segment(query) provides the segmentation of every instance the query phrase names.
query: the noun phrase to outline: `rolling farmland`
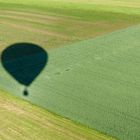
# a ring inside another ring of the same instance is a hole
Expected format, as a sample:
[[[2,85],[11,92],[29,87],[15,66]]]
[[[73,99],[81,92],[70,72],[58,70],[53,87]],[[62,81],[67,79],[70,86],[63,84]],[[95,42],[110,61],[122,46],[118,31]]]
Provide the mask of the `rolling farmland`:
[[[33,140],[31,139],[38,140],[46,139],[53,140],[71,140],[75,139],[86,140],[113,140],[115,139],[102,135],[102,134],[84,127],[78,124],[74,124],[73,122],[61,117],[51,113],[45,110],[30,104],[30,103],[24,101],[17,98],[14,98],[6,93],[2,91],[0,91],[0,114],[1,112],[0,119],[0,139],[3,140],[12,140],[10,139],[19,140]]]
[[[30,95],[29,97],[22,97],[38,105],[42,106],[63,116],[70,118],[86,125],[92,128],[94,127],[102,132],[104,132],[113,136],[117,136],[122,139],[133,139],[131,138],[139,139],[139,116],[140,114],[139,109],[140,105],[139,100],[139,67],[138,63],[139,57],[139,36],[140,26],[138,25],[119,31],[118,31],[102,37],[97,37],[96,39],[90,40],[85,41],[68,46],[52,50],[48,52],[50,59],[46,68],[37,80],[33,83],[29,89]],[[1,81],[1,87],[9,92],[16,94],[14,95],[22,96],[23,86],[19,85],[5,72],[1,68],[1,73],[4,73],[0,78],[4,80]],[[6,87],[9,82],[10,86]],[[132,58],[136,55],[135,59]],[[129,133],[124,133],[126,131]]]
[[[22,94],[24,87],[12,78],[4,69],[0,64],[0,89],[11,94],[31,102],[30,103],[25,102],[27,110],[28,106],[32,107],[31,103],[37,105],[66,118],[86,126],[90,128],[87,133],[93,133],[87,138],[92,139],[112,139],[112,137],[122,140],[140,140],[140,90],[139,86],[140,82],[140,25],[140,4],[138,0],[131,2],[128,0],[119,1],[111,0],[106,0],[98,1],[90,0],[87,2],[84,0],[71,1],[61,0],[54,1],[46,0],[42,0],[33,4],[33,0],[26,1],[10,0],[6,1],[0,0],[0,32],[2,35],[0,38],[0,47],[1,53],[7,46],[17,42],[30,42],[38,44],[44,48],[47,52],[49,57],[48,63],[43,71],[28,89],[29,91],[29,96],[23,96]],[[73,139],[81,139],[82,131],[78,136],[81,126],[77,126],[71,122],[71,125],[75,125],[74,127],[78,127],[78,132],[73,131],[73,127],[72,127],[70,131],[75,132],[77,136]],[[15,100],[11,95],[7,102],[17,100],[18,104],[23,101],[17,98]],[[2,94],[1,101],[9,96]],[[86,140],[86,128],[83,127],[84,135]],[[69,138],[67,137],[60,136],[60,140]],[[61,116],[57,123],[63,124],[61,123]],[[27,56],[27,60],[31,58],[33,56]],[[100,133],[105,134],[110,137],[106,137]],[[67,119],[64,123],[65,124],[69,123]],[[41,109],[36,107],[38,111]],[[45,133],[48,131],[44,129]],[[101,132],[99,133],[93,130]]]
[[[58,3],[48,0],[40,0],[33,3],[34,0],[23,0],[25,1],[17,0],[8,0],[6,1],[0,0],[0,24],[1,22],[0,30],[0,34],[2,34],[1,39],[0,37],[1,48],[5,47],[17,42],[30,42],[39,44],[39,45],[49,49],[59,47],[79,41],[91,38],[120,29],[133,25],[140,23],[140,19],[139,16],[140,10],[136,7],[132,5],[132,10],[128,7],[123,7],[127,10],[123,10],[123,13],[120,13],[122,6],[118,7],[110,6],[105,6],[99,5],[101,7],[105,7],[105,9],[101,9],[97,10],[98,6],[95,2],[90,7],[89,4],[77,3],[58,1]],[[112,8],[117,11],[109,12]],[[129,14],[127,12],[128,10],[133,12]],[[77,5],[80,5],[78,9]],[[132,11],[138,11],[136,13]]]

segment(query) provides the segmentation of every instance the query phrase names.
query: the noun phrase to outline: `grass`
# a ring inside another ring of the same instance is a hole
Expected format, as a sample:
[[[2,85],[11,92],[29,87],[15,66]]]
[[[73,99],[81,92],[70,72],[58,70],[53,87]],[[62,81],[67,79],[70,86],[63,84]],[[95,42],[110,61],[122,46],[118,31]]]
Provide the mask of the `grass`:
[[[140,126],[139,123],[139,119],[140,114],[139,107],[139,85],[140,81],[139,64],[139,51],[140,24],[123,30],[111,33],[111,34],[102,36],[95,39],[84,41],[63,47],[55,49],[48,51],[49,56],[49,60],[48,64],[46,68],[42,73],[34,82],[29,89],[29,96],[27,97],[22,96],[23,86],[19,84],[13,79],[2,69],[0,69],[2,74],[0,78],[0,88],[10,92],[15,95],[28,100],[33,103],[48,109],[56,113],[95,129],[108,135],[110,135],[119,139],[133,140],[137,140],[140,138],[139,131]]]
[[[6,93],[2,91],[0,91],[0,125],[0,139],[5,140],[41,140],[45,139],[50,140],[71,140],[75,139],[84,140],[113,140],[113,138],[107,137],[102,134],[90,129],[84,127],[78,124],[74,124],[73,122],[56,115],[49,112],[45,110],[30,104],[30,103],[24,101],[17,98],[13,97]]]
[[[101,11],[105,11],[122,13],[129,14],[140,14],[140,9],[139,11],[140,5],[139,0],[132,1],[126,0],[119,1],[113,0],[99,0],[101,1],[95,0],[75,0],[77,1],[71,0],[51,0],[53,1],[48,0],[44,0],[36,1],[32,0],[24,1],[18,0],[12,1],[14,0],[8,0],[6,1],[0,0],[0,2],[7,3],[24,5],[33,7],[37,7],[41,9],[45,9],[53,11],[55,8],[55,10],[59,9],[59,11],[64,10],[71,10],[71,13],[73,9],[84,10],[88,10],[95,11],[93,10]],[[68,14],[66,13],[62,12],[64,13],[62,14]]]
[[[40,45],[49,52],[49,62],[46,68],[34,82],[29,89],[29,97],[22,96],[23,86],[19,84],[6,73],[4,69],[0,66],[0,88],[12,94],[27,100],[35,104],[48,109],[58,114],[94,129],[122,140],[140,140],[139,132],[140,124],[139,119],[140,114],[139,110],[140,106],[139,101],[139,83],[140,81],[139,64],[140,12],[140,4],[138,0],[131,1],[127,0],[118,1],[112,0],[88,0],[90,1],[80,0],[75,1],[57,0],[42,0],[37,1],[29,0],[19,1],[21,0],[0,0],[0,35],[0,53],[8,45],[18,42],[32,42]],[[78,126],[64,119],[64,124],[62,118],[51,114],[44,110],[36,107],[26,102],[11,97],[4,93],[1,93],[1,106],[5,105],[5,101],[10,107],[17,106],[18,111],[11,109],[15,111],[8,111],[9,107],[3,108],[2,106],[0,111],[5,110],[5,116],[1,115],[1,120],[3,131],[0,133],[1,139],[26,139],[31,139],[30,132],[39,139],[80,139],[88,137],[90,139],[102,139],[100,136],[101,134],[78,125]],[[51,121],[55,121],[56,125],[48,127],[48,121],[47,117],[50,117]],[[70,129],[70,136],[64,132],[71,125],[75,126]],[[22,112],[23,110],[27,113],[20,115],[17,112]],[[127,29],[116,32],[112,32],[123,28]],[[14,123],[6,120],[12,119]],[[36,123],[37,118],[40,123]],[[101,135],[106,139],[110,139]],[[39,132],[37,135],[34,133]],[[112,34],[106,35],[104,35],[110,33]],[[21,131],[22,135],[19,134]],[[59,133],[63,131],[64,133]]]
[[[111,12],[106,10],[102,10],[94,3],[90,5],[80,2],[72,2],[56,1],[58,2],[48,0],[46,1],[43,0],[37,1],[32,4],[32,0],[26,1],[28,0],[22,1],[12,1],[14,0],[6,1],[0,0],[0,17],[1,27],[0,33],[4,35],[1,38],[1,44],[2,42],[1,48],[18,41],[19,42],[31,42],[39,44],[46,48],[54,48],[86,39],[92,38],[101,35],[120,29],[136,24],[140,23],[140,16],[138,13],[134,13],[128,14],[129,13]],[[118,10],[121,6],[117,8]],[[138,9],[133,7],[131,8]]]

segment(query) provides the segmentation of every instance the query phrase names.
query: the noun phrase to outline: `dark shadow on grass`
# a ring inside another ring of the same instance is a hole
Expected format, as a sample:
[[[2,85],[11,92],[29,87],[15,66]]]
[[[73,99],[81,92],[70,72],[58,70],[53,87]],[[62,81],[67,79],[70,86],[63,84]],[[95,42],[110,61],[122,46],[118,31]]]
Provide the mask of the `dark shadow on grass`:
[[[37,45],[30,43],[19,43],[8,46],[2,53],[1,56],[1,61],[3,66],[9,74],[21,84],[25,86],[25,89],[23,93],[26,97],[29,94],[27,88],[35,79],[40,73],[46,65],[48,61],[48,55],[46,51],[44,49]]]

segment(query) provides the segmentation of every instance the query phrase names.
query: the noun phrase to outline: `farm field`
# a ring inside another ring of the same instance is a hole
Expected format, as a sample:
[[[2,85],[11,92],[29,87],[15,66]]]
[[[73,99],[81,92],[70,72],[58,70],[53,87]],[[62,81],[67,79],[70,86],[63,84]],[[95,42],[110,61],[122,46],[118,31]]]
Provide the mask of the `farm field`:
[[[18,85],[3,69],[4,68],[0,69],[1,73],[4,73],[0,77],[0,88],[12,93],[15,95],[28,100],[33,103],[48,109],[60,115],[76,121],[80,123],[84,124],[92,128],[96,128],[97,130],[120,139],[140,139],[139,130],[140,126],[139,121],[139,117],[140,113],[139,109],[140,105],[139,98],[139,61],[139,37],[140,25],[135,26],[105,35],[104,36],[70,45],[56,49],[48,51],[49,57],[49,61],[46,68],[38,78],[31,86],[29,90],[30,95],[27,97],[23,96],[22,93],[24,87],[22,85]],[[8,87],[7,85],[10,83]]]
[[[40,1],[26,0],[22,1],[18,0],[8,0],[6,1],[0,0],[0,35],[0,52],[2,52],[7,46],[17,42],[30,42],[38,44],[44,48],[48,52],[49,60],[44,70],[32,84],[29,88],[29,96],[23,96],[22,94],[24,87],[8,75],[8,74],[0,64],[0,89],[6,93],[0,92],[0,113],[1,118],[10,117],[15,120],[15,125],[18,126],[18,123],[23,123],[23,126],[18,128],[24,135],[23,139],[30,138],[28,130],[31,130],[34,126],[38,131],[42,130],[42,137],[39,137],[40,134],[37,135],[38,139],[56,139],[58,136],[60,140],[71,139],[93,139],[97,140],[108,139],[114,139],[111,137],[122,140],[139,140],[140,136],[139,132],[140,128],[140,91],[139,87],[140,81],[140,58],[139,54],[140,50],[140,4],[139,0],[130,1],[126,0],[119,1],[113,0],[103,0],[99,1],[95,0],[67,0],[38,0]],[[12,132],[8,138],[6,135],[10,131],[15,131],[10,122],[1,121],[8,126],[11,125],[9,129],[0,132],[0,138],[5,140],[9,139],[22,137],[18,132],[13,136]],[[48,122],[47,117],[50,117],[52,124],[56,123],[50,130],[50,126],[45,127],[35,123],[35,113],[46,122],[46,126]],[[14,101],[19,111],[13,110],[11,114],[7,107],[3,109],[3,104],[7,104],[12,107]],[[63,131],[67,130],[69,125],[72,126],[69,131],[71,136],[62,133],[55,128]],[[23,113],[23,117],[16,114],[22,110],[21,105],[27,114]],[[26,102],[10,95],[14,95],[28,101]],[[44,110],[46,109],[56,114],[60,115],[59,117]],[[31,105],[34,104],[44,108],[44,109]],[[28,113],[34,115],[28,118]],[[35,128],[32,131],[35,137]],[[4,109],[5,115],[1,116]],[[17,121],[20,116],[21,120]],[[25,127],[25,131],[21,130]],[[48,137],[44,134],[48,133]],[[63,117],[66,118],[63,122]]]
[[[86,4],[79,1],[76,3],[71,2],[71,0],[65,1],[64,2],[60,0],[56,1],[48,0],[41,0],[33,2],[35,0],[23,0],[25,1],[17,0],[11,0],[3,1],[5,0],[0,0],[0,24],[1,22],[0,31],[2,35],[0,39],[1,49],[6,46],[15,42],[31,42],[36,43],[48,49],[53,48],[59,47],[79,41],[91,38],[111,32],[120,29],[136,24],[140,23],[139,15],[140,11],[138,7],[139,5],[135,1],[134,3],[135,5],[131,4],[131,8],[130,5],[125,7],[122,5],[117,7],[111,6],[98,5],[95,1],[93,4]],[[117,11],[109,12],[111,7]],[[118,12],[124,7],[126,10],[122,9],[123,13]],[[97,8],[99,7],[105,7],[105,9]],[[132,13],[127,13],[127,11],[132,11]],[[136,13],[133,11],[137,11]],[[79,5],[79,7],[76,6]],[[137,5],[137,7],[134,6]]]
[[[74,124],[74,123],[68,120],[61,117],[48,112],[45,110],[30,104],[30,103],[20,100],[9,95],[2,91],[0,91],[0,120],[0,139],[3,140],[12,140],[10,139],[17,140],[33,140],[31,139],[37,140],[41,140],[45,139],[52,140],[71,140],[75,139],[86,140],[113,140],[113,138],[107,137],[95,131],[84,127],[78,124]]]

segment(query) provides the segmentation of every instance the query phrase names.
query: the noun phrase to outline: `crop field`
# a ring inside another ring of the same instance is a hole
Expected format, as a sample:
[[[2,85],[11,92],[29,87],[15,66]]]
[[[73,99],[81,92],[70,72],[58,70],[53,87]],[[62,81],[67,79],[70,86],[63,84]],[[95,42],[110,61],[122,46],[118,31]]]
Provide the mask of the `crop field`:
[[[0,111],[1,115],[0,116],[0,139],[3,140],[12,140],[10,139],[17,140],[29,140],[27,139],[32,140],[32,139],[37,140],[42,140],[46,139],[51,140],[71,140],[75,139],[86,140],[113,140],[113,138],[108,137],[96,132],[97,131],[91,130],[80,125],[74,124],[73,122],[69,121],[68,120],[61,117],[48,112],[45,110],[30,104],[30,103],[18,99],[8,95],[8,94],[2,91],[0,91],[1,96],[0,97],[0,106],[1,104]]]
[[[11,0],[3,1],[5,0],[0,0],[0,24],[1,22],[0,30],[0,34],[3,34],[0,38],[1,49],[6,46],[15,42],[31,42],[36,43],[46,48],[54,48],[66,45],[73,42],[73,43],[82,40],[87,39],[120,29],[136,24],[140,23],[139,14],[140,10],[136,7],[132,5],[132,10],[128,10],[131,8],[128,6],[124,7],[123,11],[123,6],[119,7],[108,6],[108,9],[104,9],[98,10],[98,3],[93,3],[90,7],[90,4],[86,4],[72,3],[71,1],[67,2],[59,0],[58,2],[47,0],[40,0],[35,2],[34,0],[23,0],[25,1],[17,0]],[[113,8],[117,12],[108,12]],[[132,12],[128,15],[127,10]],[[102,5],[99,7],[107,7]],[[122,9],[123,13],[119,13]],[[137,6],[139,5],[135,2]],[[79,8],[76,6],[79,5]]]
[[[29,42],[37,44],[41,46],[47,51],[49,59],[45,68],[42,72],[33,82],[28,88],[29,92],[28,96],[23,95],[24,86],[19,83],[10,76],[0,63],[0,91],[0,113],[2,125],[0,129],[8,127],[9,129],[0,130],[0,138],[5,140],[13,138],[14,139],[32,139],[58,139],[63,140],[69,139],[73,140],[83,139],[106,140],[115,138],[122,140],[140,140],[140,61],[140,0],[131,1],[127,0],[118,1],[114,0],[76,0],[41,0],[37,1],[31,0],[26,0],[22,1],[18,0],[0,0],[0,53],[8,46],[14,43],[23,42]],[[10,122],[6,120],[4,121],[5,116],[14,120],[17,129],[24,133],[22,134],[16,131]],[[36,128],[32,130],[34,138],[29,136],[29,132],[32,128]],[[12,109],[8,109],[14,105],[18,107]],[[60,116],[49,113],[46,109]],[[23,117],[19,115],[22,110],[23,109]],[[40,122],[40,125],[35,123],[36,119]],[[16,73],[20,72],[15,65]],[[33,56],[27,56],[27,61]],[[32,104],[45,108],[43,109],[37,107]],[[39,131],[43,134],[39,133],[35,134],[35,131]],[[18,123],[23,125],[18,128]],[[28,119],[30,113],[33,115]],[[17,121],[19,116],[21,121]],[[28,102],[21,100],[26,99]],[[3,109],[5,113],[3,117]],[[45,122],[46,126],[42,126]],[[44,137],[39,137],[40,134]],[[70,125],[71,127],[67,132]],[[40,118],[43,118],[44,122]],[[37,114],[38,119],[35,115]],[[10,135],[8,136],[9,131]]]

